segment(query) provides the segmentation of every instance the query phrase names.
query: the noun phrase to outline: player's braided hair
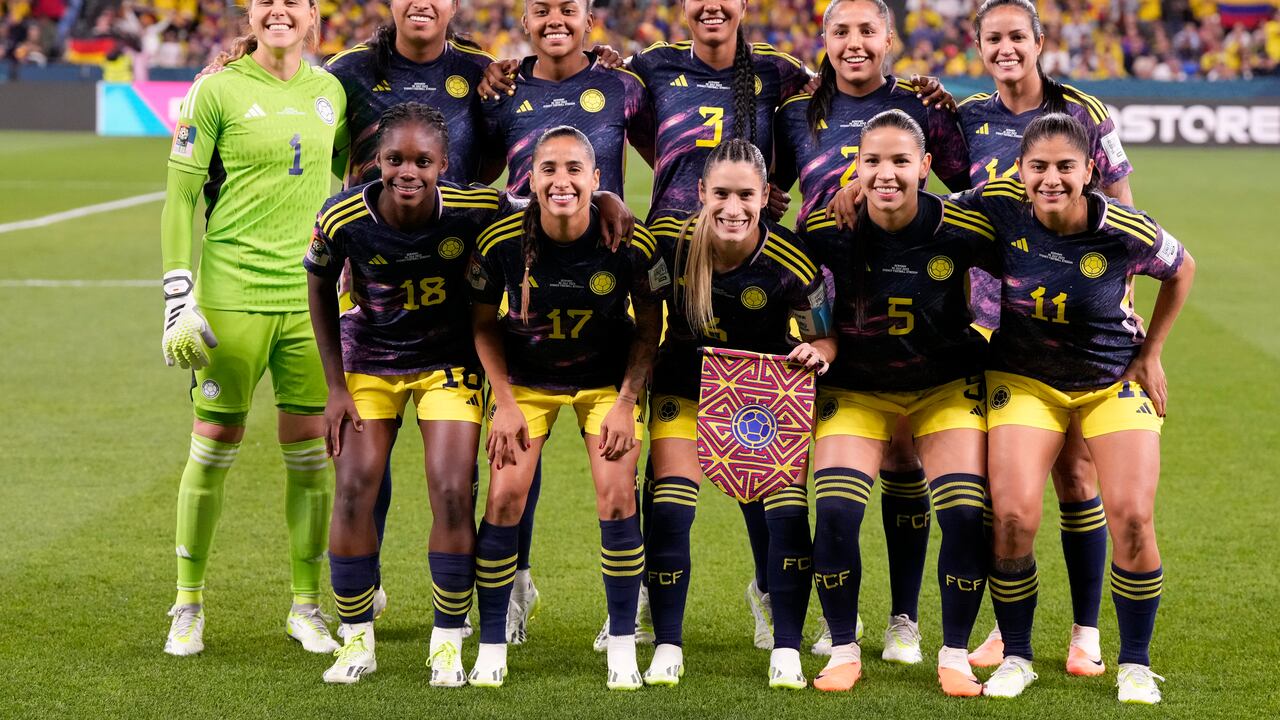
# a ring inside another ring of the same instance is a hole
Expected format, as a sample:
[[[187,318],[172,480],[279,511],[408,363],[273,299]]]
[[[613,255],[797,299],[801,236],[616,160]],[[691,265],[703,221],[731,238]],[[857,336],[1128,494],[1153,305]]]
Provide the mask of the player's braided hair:
[[[525,207],[522,224],[521,245],[524,264],[524,272],[521,284],[521,305],[520,312],[523,323],[527,325],[529,321],[530,285],[531,269],[536,263],[542,250],[541,215],[540,204],[536,192],[530,192],[529,204]],[[539,151],[547,141],[562,137],[572,137],[585,149],[591,166],[589,170],[594,172],[596,161],[595,151],[588,137],[576,128],[566,125],[560,125],[547,130],[539,138],[534,146],[531,158],[531,166],[536,168]]]
[[[250,31],[235,38],[229,48],[216,56],[210,65],[220,67],[253,53],[258,48],[258,38]],[[304,46],[310,49],[314,49],[319,45],[319,21],[310,27],[304,41]],[[309,5],[314,8],[317,0],[309,0]]]
[[[449,134],[447,122],[443,114],[435,108],[418,102],[403,102],[391,106],[380,115],[375,138],[375,147],[380,148],[385,135],[395,128],[404,125],[419,124],[438,134],[441,140],[443,152],[447,158],[449,150]]]
[[[397,30],[394,24],[380,25],[366,44],[373,52],[373,64],[375,80],[379,82],[388,80],[391,64],[395,54],[395,49]],[[481,47],[469,38],[458,34],[454,31],[451,18],[446,28],[446,41],[478,50]],[[454,0],[454,12],[457,8],[457,0]]]
[[[701,336],[714,321],[711,287],[714,273],[713,220],[705,206],[698,213],[689,216],[682,225],[678,237],[674,261],[676,276],[683,281],[683,298],[680,291],[681,282],[672,283],[672,300],[682,307],[691,327]],[[757,174],[762,190],[767,181],[767,167],[761,151],[753,144],[743,139],[733,138],[722,143],[714,148],[705,163],[701,177],[704,187],[713,167],[724,162],[738,162],[750,164]]]
[[[975,37],[980,46],[982,23],[989,12],[997,7],[1010,6],[1020,9],[1028,15],[1033,33],[1037,38],[1044,38],[1043,28],[1035,6],[1030,0],[986,0],[980,7],[975,17],[974,24]],[[1043,70],[1039,57],[1036,58],[1036,70],[1041,80],[1045,111],[1051,113],[1067,113],[1064,86],[1059,82],[1049,77]]]
[[[739,21],[739,25],[736,32],[736,49],[732,68],[733,75],[731,84],[734,109],[733,137],[743,139],[751,143],[756,142],[757,118],[757,108],[755,87],[756,79],[750,46]]]
[[[820,85],[811,98],[807,112],[807,122],[811,133],[815,138],[820,125],[830,112],[830,107],[838,90],[836,82],[836,71],[828,53],[824,52],[820,66]],[[889,9],[883,0],[863,0],[876,6],[877,12],[888,35],[891,44],[894,35],[892,17]],[[823,14],[823,28],[824,34],[838,5],[848,2],[855,2],[860,0],[834,0]],[[888,65],[890,58],[885,57],[883,62]]]
[[[1026,155],[1035,144],[1047,139],[1057,137],[1065,139],[1070,146],[1081,153],[1087,161],[1091,159],[1091,143],[1088,132],[1081,122],[1067,113],[1045,113],[1033,120],[1027,127],[1021,140],[1019,165],[1022,166],[1021,157]],[[1093,190],[1099,185],[1099,173],[1094,170],[1083,189],[1086,193]]]

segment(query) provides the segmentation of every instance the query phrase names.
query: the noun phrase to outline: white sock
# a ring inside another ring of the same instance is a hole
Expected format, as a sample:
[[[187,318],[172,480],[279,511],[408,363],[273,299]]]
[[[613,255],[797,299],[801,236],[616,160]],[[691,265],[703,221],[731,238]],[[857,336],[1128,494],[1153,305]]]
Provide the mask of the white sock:
[[[1100,644],[1100,633],[1098,628],[1076,625],[1072,625],[1072,633],[1071,644],[1082,649],[1092,657],[1101,657]]]
[[[855,662],[860,662],[860,647],[856,642],[852,642],[841,645],[833,645],[830,657],[825,667],[828,669]]]
[[[374,629],[374,623],[372,621],[364,623],[343,623],[344,627],[344,631],[343,635],[348,645],[358,635],[363,633],[363,643],[368,650],[373,650],[375,644]]]
[[[636,647],[635,634],[622,636],[609,635],[607,645],[607,662],[609,670],[621,674],[639,672],[636,656]]]
[[[798,676],[803,675],[802,668],[800,661],[799,651],[795,649],[785,648],[775,648],[771,651],[770,666],[784,675],[791,675]]]
[[[968,662],[968,651],[964,648],[954,648],[943,646],[940,650],[938,656],[938,666],[941,668],[947,668],[958,671],[970,676],[974,675]]]
[[[480,643],[476,660],[473,666],[473,671],[480,673],[487,673],[501,668],[505,668],[507,664],[507,643]]]
[[[434,655],[441,645],[452,642],[456,648],[460,651],[463,645],[463,628],[449,628],[433,627],[430,639],[430,655]]]
[[[683,647],[672,644],[661,644],[656,646],[651,663],[650,669],[661,672],[665,672],[667,668],[677,667],[683,665]]]

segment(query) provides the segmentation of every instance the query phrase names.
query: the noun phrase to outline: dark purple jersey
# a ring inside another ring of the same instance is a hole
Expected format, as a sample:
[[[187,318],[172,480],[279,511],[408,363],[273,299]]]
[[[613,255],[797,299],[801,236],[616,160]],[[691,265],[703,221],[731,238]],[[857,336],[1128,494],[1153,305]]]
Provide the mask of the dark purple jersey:
[[[631,245],[614,253],[602,244],[598,214],[593,210],[588,232],[570,244],[552,242],[538,227],[539,254],[530,271],[529,308],[523,307],[521,285],[525,270],[522,224],[526,210],[511,214],[494,223],[480,235],[469,273],[474,302],[498,306],[505,292],[510,310],[501,319],[509,381],[517,385],[570,392],[582,389],[619,385],[624,377],[635,324],[628,312],[632,298],[649,302],[660,302],[670,283],[670,275],[651,233],[638,223]]]
[[[506,150],[508,173],[507,192],[514,196],[528,196],[533,149],[542,133],[555,126],[568,125],[581,130],[592,142],[600,175],[600,189],[624,196],[626,138],[637,148],[652,148],[654,140],[654,120],[643,81],[627,69],[608,70],[593,60],[586,69],[560,82],[538,79],[532,74],[536,58],[528,57],[521,65],[514,96],[501,95],[499,99],[482,103],[486,127],[486,140],[501,143]]]
[[[1021,182],[1004,178],[950,199],[958,205],[985,215],[994,227],[1002,261],[1001,324],[992,339],[990,368],[1034,378],[1063,391],[1107,388],[1126,371],[1144,341],[1143,322],[1133,307],[1133,276],[1142,274],[1164,281],[1176,275],[1185,254],[1181,244],[1146,214],[1122,205],[1096,191],[1086,195],[1090,206],[1088,230],[1072,236],[1060,236],[1048,230],[1036,219]]]
[[[886,76],[886,84],[864,97],[855,97],[836,90],[826,117],[819,123],[816,135],[810,130],[807,116],[812,96],[803,93],[784,102],[775,121],[777,182],[789,185],[798,175],[803,201],[798,218],[807,218],[813,208],[827,205],[835,192],[857,178],[856,165],[862,128],[875,115],[891,109],[901,110],[913,118],[926,134],[926,149],[932,156],[932,170],[953,192],[970,188],[968,151],[955,113],[936,107],[925,107],[917,96],[915,86],[906,80]]]
[[[437,215],[428,228],[411,234],[391,228],[377,213],[377,201],[384,187],[377,181],[346,190],[329,199],[321,210],[303,266],[314,275],[335,281],[349,261],[353,308],[340,316],[344,368],[349,372],[377,375],[407,374],[449,367],[478,368],[471,328],[467,268],[478,236],[501,211],[498,191],[478,185],[466,188],[443,182],[438,185]]]
[[[990,267],[995,263],[994,230],[980,211],[964,208],[926,192],[920,192],[918,213],[910,224],[894,233],[876,226],[864,209],[855,230],[839,230],[822,207],[816,208],[805,223],[804,238],[821,263],[829,269],[835,284],[835,322],[841,347],[834,364],[820,382],[838,388],[861,391],[914,391],[934,387],[983,372],[986,341],[972,326],[967,289],[967,270],[978,265]]]
[[[393,51],[388,78],[379,80],[374,67],[374,50],[362,43],[332,57],[324,67],[339,79],[347,95],[351,147],[345,181],[348,187],[378,179],[379,173],[376,163],[376,134],[381,114],[392,105],[411,101],[423,103],[436,108],[445,116],[449,131],[449,166],[442,179],[461,184],[474,182],[477,178],[480,160],[484,154],[480,135],[482,127],[479,95],[475,91],[485,68],[495,59],[486,53],[455,41],[449,41],[440,57],[428,63],[414,63]]]
[[[786,355],[798,341],[790,335],[790,320],[795,320],[803,338],[812,339],[831,335],[831,310],[822,273],[798,238],[787,229],[761,221],[759,247],[745,263],[726,273],[712,275],[713,323],[699,334],[688,321],[679,289],[685,284],[674,254],[689,212],[663,210],[650,226],[668,266],[674,269],[676,291],[668,296],[666,321],[667,331],[655,366],[653,386],[656,393],[680,395],[696,402],[699,395],[700,347],[717,347]],[[696,219],[689,226],[690,235],[696,224]]]
[[[657,121],[656,160],[650,218],[663,209],[696,210],[698,206],[697,183],[711,149],[733,136],[735,113],[733,98],[734,69],[714,70],[694,54],[691,41],[673,43],[658,43],[635,55],[629,61],[629,69],[643,79],[648,88]],[[754,43],[751,52],[754,69],[756,132],[753,140],[768,162],[772,156],[772,126],[774,113],[781,103],[801,91],[810,76],[800,61],[764,43]]]

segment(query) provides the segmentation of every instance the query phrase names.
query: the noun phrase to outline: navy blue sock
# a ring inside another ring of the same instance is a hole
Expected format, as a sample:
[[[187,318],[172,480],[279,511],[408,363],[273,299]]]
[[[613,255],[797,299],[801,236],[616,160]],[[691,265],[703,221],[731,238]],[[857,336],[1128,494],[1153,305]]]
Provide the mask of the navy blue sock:
[[[799,649],[807,610],[813,571],[812,553],[813,548],[808,521],[808,504],[805,486],[791,485],[764,498],[762,504],[769,534],[768,571],[774,630],[774,648]]]
[[[618,636],[634,635],[639,591],[644,572],[645,552],[638,513],[620,520],[600,520],[601,544],[601,564],[611,635]]]
[[[444,628],[458,628],[462,627],[473,602],[473,586],[475,579],[475,557],[469,554],[457,553],[429,552],[428,559],[432,582],[432,600],[434,611],[434,626]]]
[[[648,588],[656,644],[682,645],[682,627],[688,592],[691,566],[690,551],[690,529],[695,517],[699,486],[690,479],[672,476],[663,478],[655,483],[651,508],[648,512],[647,527],[645,584]]]
[[[1107,526],[1101,498],[1096,497],[1086,501],[1075,503],[1060,503],[1060,526],[1062,547],[1067,569],[1073,612],[1073,620],[1078,626],[1097,627],[1106,565],[1107,545]]]
[[[485,644],[506,643],[507,611],[515,576],[518,536],[518,526],[495,526],[482,519],[477,533],[475,582],[480,621],[480,642]]]
[[[770,593],[768,566],[770,554],[770,533],[765,514],[765,510],[762,502],[738,503],[746,526],[747,534],[753,558],[755,578],[757,586],[761,593]]]
[[[338,556],[330,553],[331,584],[340,621],[346,624],[373,622],[373,606],[374,596],[380,583],[378,553],[361,556]]]
[[[542,477],[542,461],[540,456],[528,493],[524,510],[519,523],[519,534],[517,568],[521,570],[526,570],[530,568],[530,555],[534,525],[534,516],[540,492]]]
[[[1163,584],[1163,567],[1150,572],[1139,573],[1123,570],[1113,563],[1111,567],[1111,585],[1113,601],[1116,609],[1121,643],[1118,663],[1134,663],[1150,667],[1149,647],[1153,632]]]
[[[929,490],[923,469],[900,472],[881,470],[882,488],[881,507],[886,543],[891,594],[891,616],[906,614],[913,621],[918,621],[918,603],[930,533],[930,511]]]
[[[1028,569],[1011,573],[1005,573],[993,568],[989,576],[989,585],[996,617],[1004,641],[1004,657],[1016,656],[1033,661],[1031,641],[1034,614],[1038,596],[1038,574],[1034,560]]]
[[[832,645],[844,645],[855,641],[861,574],[859,537],[861,525],[874,480],[865,474],[851,468],[829,468],[815,472],[816,524],[813,543],[814,581],[822,608],[832,634]]]
[[[943,645],[952,648],[967,648],[972,630],[983,599],[991,551],[983,527],[983,510],[987,484],[982,476],[958,473],[945,475],[932,481],[930,487],[936,519],[942,533],[937,572],[941,598]]]
[[[389,512],[392,496],[391,451],[389,450],[382,480],[373,510],[374,522],[378,540],[378,547],[381,548],[384,538],[387,519]]]

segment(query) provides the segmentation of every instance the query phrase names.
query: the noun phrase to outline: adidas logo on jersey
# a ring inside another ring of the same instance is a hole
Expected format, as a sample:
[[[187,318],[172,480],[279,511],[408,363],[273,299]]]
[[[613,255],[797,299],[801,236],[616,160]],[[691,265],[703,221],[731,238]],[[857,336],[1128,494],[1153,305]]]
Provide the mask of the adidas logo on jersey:
[[[266,117],[267,113],[255,102],[244,115],[244,119],[249,119],[261,117]]]
[[[1024,252],[1029,252],[1029,246],[1027,241],[1025,237],[1024,237],[1010,243],[1012,247],[1016,248]]]
[[[391,88],[388,81],[384,79],[373,87],[372,90],[374,92],[387,92],[391,90]]]
[[[377,255],[368,262],[368,264],[375,265],[387,265],[388,263],[386,259],[384,259],[380,254]]]
[[[989,135],[989,123],[985,123],[975,131],[975,134],[982,135]]]
[[[679,75],[679,76],[669,83],[670,86],[679,87],[689,87],[689,84],[684,74]]]
[[[534,108],[528,100],[524,100],[518,107],[515,114],[520,114],[533,111]]]

